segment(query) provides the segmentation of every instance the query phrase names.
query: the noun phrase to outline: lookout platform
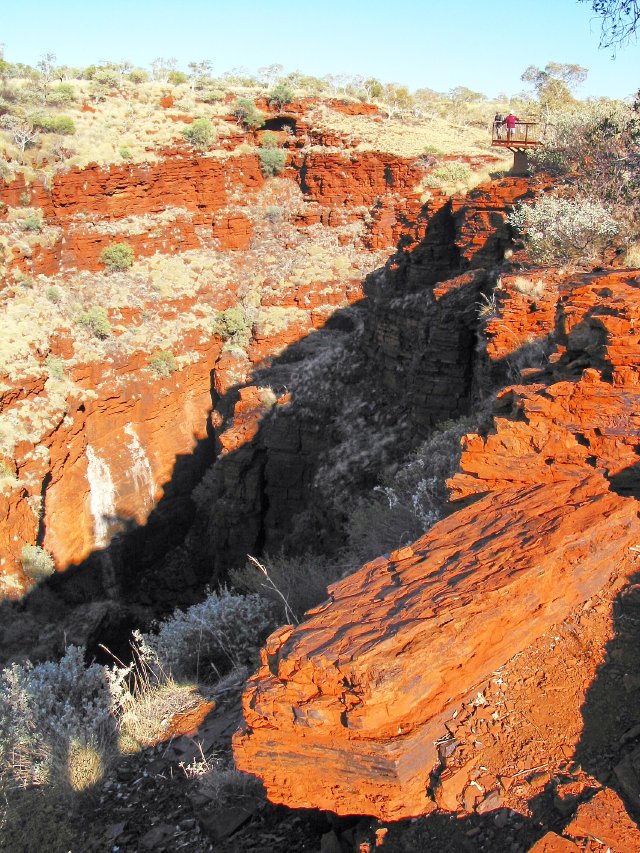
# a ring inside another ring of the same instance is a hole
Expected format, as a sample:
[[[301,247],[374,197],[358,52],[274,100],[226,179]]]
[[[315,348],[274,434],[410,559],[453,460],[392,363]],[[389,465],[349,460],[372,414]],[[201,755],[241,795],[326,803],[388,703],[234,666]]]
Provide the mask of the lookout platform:
[[[524,174],[528,168],[527,155],[528,150],[542,146],[541,135],[541,124],[534,122],[518,121],[513,129],[509,129],[501,122],[493,121],[492,126],[492,147],[506,148],[514,153],[513,174]]]

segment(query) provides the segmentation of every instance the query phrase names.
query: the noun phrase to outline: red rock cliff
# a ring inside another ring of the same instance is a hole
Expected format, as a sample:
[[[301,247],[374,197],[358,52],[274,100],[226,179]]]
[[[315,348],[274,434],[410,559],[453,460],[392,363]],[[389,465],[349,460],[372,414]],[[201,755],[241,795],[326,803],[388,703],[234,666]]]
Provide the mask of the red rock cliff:
[[[4,574],[25,583],[19,563],[23,544],[37,542],[52,553],[59,570],[81,561],[119,529],[146,522],[158,499],[176,508],[175,488],[181,489],[184,503],[196,480],[179,474],[170,485],[176,460],[187,460],[199,441],[205,441],[211,401],[210,370],[215,370],[213,385],[221,394],[238,379],[229,380],[227,355],[218,363],[220,340],[204,346],[197,335],[185,336],[175,353],[188,355],[190,362],[168,379],[136,375],[147,366],[149,352],[137,352],[111,366],[74,365],[73,378],[81,389],[37,431],[39,451],[26,439],[16,447],[9,464],[27,486],[0,495],[0,511],[7,520],[1,540]],[[208,252],[249,250],[252,240],[257,248],[263,236],[254,232],[256,195],[264,183],[256,155],[209,157],[178,153],[146,165],[75,169],[57,175],[51,187],[19,181],[0,187],[0,197],[6,206],[22,206],[27,192],[32,207],[42,208],[47,225],[55,227],[55,240],[36,245],[27,253],[17,249],[8,263],[29,274],[50,274],[66,269],[98,270],[101,249],[115,240],[121,223],[137,216],[150,220],[140,234],[124,235],[137,254],[172,253],[203,246]],[[417,202],[414,191],[417,175],[415,164],[389,154],[357,153],[292,155],[286,181],[303,189],[294,238],[301,243],[311,225],[340,226],[359,221],[383,200],[388,216],[374,219],[355,248],[362,254],[396,240],[401,232],[411,228]],[[257,323],[243,371],[322,325],[336,308],[362,297],[362,280],[343,280],[336,274],[336,281],[313,281],[266,290],[261,299],[264,308],[293,308],[293,319],[277,331]],[[167,302],[166,314],[198,312],[200,300],[221,311],[235,302],[237,288],[248,271],[238,263],[236,281],[222,290],[213,283],[199,296]],[[44,382],[39,379],[3,395],[2,410],[9,418],[22,417],[27,404],[47,406]],[[49,342],[51,356],[67,358],[74,354],[72,338],[53,329]],[[118,310],[123,324],[136,326],[147,308],[133,303]],[[152,225],[168,205],[182,212],[175,220]],[[87,447],[94,461],[89,471]]]

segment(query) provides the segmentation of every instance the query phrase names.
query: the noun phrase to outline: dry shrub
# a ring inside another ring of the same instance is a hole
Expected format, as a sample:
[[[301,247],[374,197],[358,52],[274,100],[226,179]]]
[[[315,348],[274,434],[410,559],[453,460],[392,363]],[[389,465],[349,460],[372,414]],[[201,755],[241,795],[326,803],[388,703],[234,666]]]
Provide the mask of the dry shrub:
[[[157,625],[156,630],[148,633],[133,632],[140,660],[160,683],[169,677],[202,681],[211,683],[230,670],[255,660],[262,642],[274,627],[274,608],[260,596],[254,594],[240,595],[225,588],[217,592],[209,592],[205,600],[190,607],[185,611],[178,610]]]
[[[620,229],[609,210],[599,202],[584,198],[566,199],[551,195],[540,196],[533,205],[518,204],[507,220],[524,238],[528,252],[534,261],[542,264],[590,263],[611,244]]]
[[[635,242],[628,247],[624,260],[624,266],[635,269],[640,268],[640,242]]]
[[[253,799],[263,794],[264,789],[261,782],[257,777],[241,772],[232,765],[225,769],[221,769],[215,766],[200,779],[199,786],[200,791],[219,805],[225,805],[230,802],[236,805],[244,799]]]
[[[301,556],[291,557],[281,554],[273,556],[265,555],[260,564],[266,569],[267,575],[256,566],[257,561],[249,562],[242,568],[231,572],[231,578],[234,584],[241,589],[257,593],[275,604],[278,609],[281,621],[300,621],[306,611],[323,601],[327,596],[327,586],[337,580],[342,574],[343,566],[325,557],[309,552]]]
[[[415,541],[445,514],[448,497],[446,481],[457,470],[461,454],[461,439],[463,435],[478,428],[478,419],[466,418],[445,422],[406,460],[387,473],[371,495],[360,502],[348,521],[349,555],[356,565]]]
[[[85,666],[83,649],[71,645],[59,662],[14,664],[0,672],[0,772],[19,785],[37,785],[47,783],[63,788],[68,782],[68,755],[80,743],[99,751],[103,756],[103,764],[107,764],[115,739],[115,725],[112,715],[112,696],[105,670],[97,665]]]

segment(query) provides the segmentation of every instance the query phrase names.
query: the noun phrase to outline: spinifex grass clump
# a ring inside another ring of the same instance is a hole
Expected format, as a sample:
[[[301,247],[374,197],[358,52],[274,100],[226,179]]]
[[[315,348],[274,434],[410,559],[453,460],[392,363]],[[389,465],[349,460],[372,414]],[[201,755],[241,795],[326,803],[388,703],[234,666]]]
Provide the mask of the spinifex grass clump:
[[[245,311],[240,307],[231,307],[219,313],[214,322],[212,329],[212,334],[220,336],[223,340],[227,340],[235,336],[244,336],[248,334],[250,327]]]
[[[93,306],[90,310],[82,312],[77,318],[77,323],[85,328],[97,338],[104,339],[108,337],[111,332],[111,328],[106,309],[101,306]]]
[[[171,375],[177,369],[177,365],[175,357],[171,351],[163,350],[159,350],[151,355],[149,362],[149,366],[153,372],[159,376],[166,377]]]
[[[26,545],[22,548],[21,555],[21,561],[23,569],[28,576],[37,581],[43,580],[51,575],[55,572],[55,564],[51,555],[41,547],[36,545]]]
[[[132,265],[134,260],[134,249],[128,244],[123,242],[121,243],[114,243],[102,250],[100,257],[100,262],[104,264],[108,272],[128,270]]]

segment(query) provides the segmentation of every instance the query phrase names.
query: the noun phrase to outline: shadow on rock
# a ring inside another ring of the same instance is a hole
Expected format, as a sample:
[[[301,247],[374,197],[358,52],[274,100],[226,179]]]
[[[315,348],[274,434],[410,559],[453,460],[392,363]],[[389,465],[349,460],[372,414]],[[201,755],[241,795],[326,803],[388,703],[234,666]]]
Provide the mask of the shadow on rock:
[[[598,669],[595,679],[587,692],[582,710],[584,728],[576,753],[576,760],[603,784],[614,789],[622,798],[637,822],[640,817],[640,574],[636,574],[618,595],[613,606],[613,636],[607,645],[604,661]],[[638,558],[640,562],[640,539]]]

